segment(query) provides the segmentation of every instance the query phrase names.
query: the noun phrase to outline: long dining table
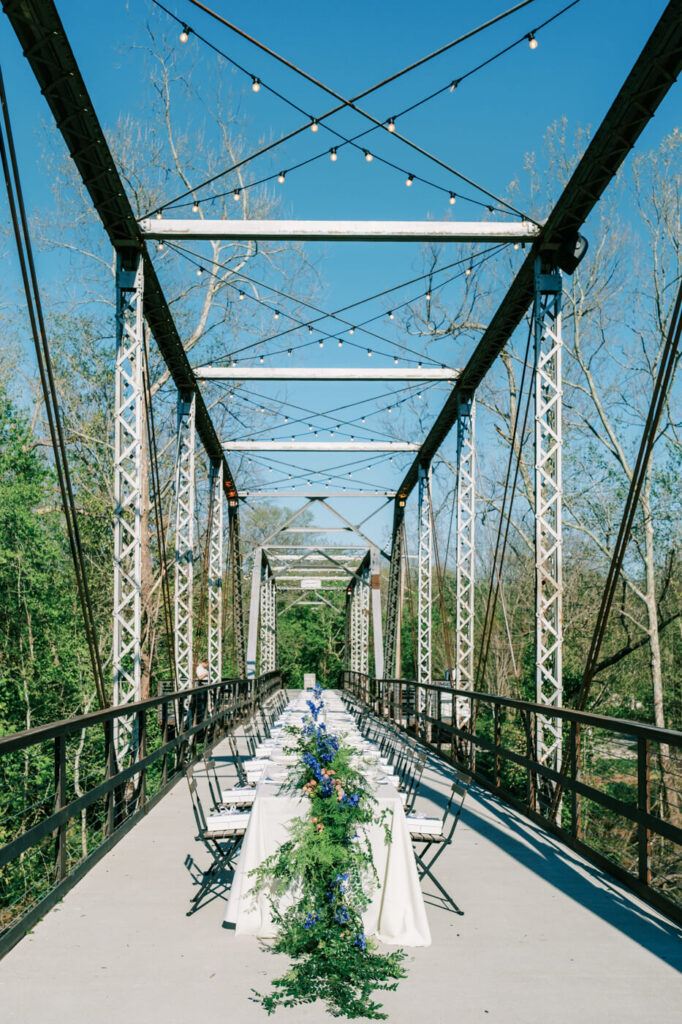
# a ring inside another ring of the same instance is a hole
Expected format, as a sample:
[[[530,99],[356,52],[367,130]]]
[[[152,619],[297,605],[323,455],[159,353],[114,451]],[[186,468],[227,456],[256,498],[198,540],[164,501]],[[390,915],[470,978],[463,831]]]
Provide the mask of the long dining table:
[[[325,690],[323,714],[328,732],[356,750],[358,762],[366,771],[366,778],[390,829],[391,841],[387,844],[385,827],[377,824],[369,825],[368,834],[378,882],[363,918],[365,933],[384,943],[403,946],[429,946],[431,938],[413,852],[397,781],[375,747],[363,738],[337,692]],[[256,749],[256,757],[245,764],[249,779],[256,782],[256,792],[232,884],[224,920],[237,934],[271,938],[276,934],[268,897],[264,892],[256,893],[250,873],[288,839],[288,827],[292,819],[306,815],[308,801],[285,787],[287,770],[296,759],[284,749],[292,740],[284,731],[287,725],[302,726],[302,720],[309,712],[307,701],[313,699],[313,692],[304,690],[290,701],[271,730],[271,738]]]

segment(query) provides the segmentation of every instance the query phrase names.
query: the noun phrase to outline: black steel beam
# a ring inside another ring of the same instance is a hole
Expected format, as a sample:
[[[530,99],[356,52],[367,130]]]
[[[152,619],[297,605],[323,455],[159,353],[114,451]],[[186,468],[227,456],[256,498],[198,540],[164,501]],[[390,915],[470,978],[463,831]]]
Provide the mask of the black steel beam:
[[[113,246],[124,257],[142,252],[144,262],[144,314],[151,332],[176,386],[181,392],[195,394],[197,433],[210,460],[224,465],[225,490],[229,496],[236,495],[236,486],[219,439],[195,378],[137,222],[53,0],[2,0],[2,6],[14,30],[106,232]]]
[[[575,236],[613,178],[680,72],[682,65],[682,0],[671,0],[547,220],[540,236],[533,246],[468,362],[462,371],[446,402],[397,492],[396,501],[405,499],[417,483],[419,465],[430,463],[456,421],[458,400],[473,394],[521,321],[533,298],[535,260],[538,255],[553,263],[562,244]]]

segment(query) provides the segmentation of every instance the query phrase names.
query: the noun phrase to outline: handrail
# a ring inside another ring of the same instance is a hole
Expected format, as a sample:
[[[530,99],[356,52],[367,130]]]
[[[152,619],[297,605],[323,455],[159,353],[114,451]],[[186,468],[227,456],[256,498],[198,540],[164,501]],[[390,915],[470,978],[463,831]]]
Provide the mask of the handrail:
[[[617,879],[674,920],[682,924],[682,890],[672,863],[682,850],[682,732],[633,721],[452,687],[448,682],[418,683],[414,680],[379,679],[346,670],[343,685],[375,715],[391,721],[417,737],[439,757],[469,772],[477,781]],[[568,732],[564,764],[552,765],[539,762],[536,747],[537,720],[540,716],[566,724]],[[563,802],[557,809],[551,795],[558,789],[564,793]],[[621,745],[608,751],[609,742]]]
[[[4,955],[65,893],[163,797],[182,776],[183,769],[198,759],[200,750],[210,749],[235,724],[252,715],[282,684],[280,674],[275,671],[254,679],[230,679],[62,720],[0,738],[0,795],[5,808],[0,830],[8,839],[0,848],[0,866],[3,870],[3,888],[12,900],[2,913],[8,924],[0,934],[0,957]],[[80,734],[88,739],[89,771],[77,788],[67,756],[67,740]],[[124,764],[116,763],[113,722],[124,716],[135,723],[136,743]],[[81,853],[81,837],[73,833],[73,822],[81,823],[82,814],[88,819],[87,852]],[[32,885],[22,893],[23,872],[12,874],[12,865],[23,863]],[[43,870],[33,875],[25,859],[33,857]],[[13,819],[20,823],[11,837],[6,822]]]

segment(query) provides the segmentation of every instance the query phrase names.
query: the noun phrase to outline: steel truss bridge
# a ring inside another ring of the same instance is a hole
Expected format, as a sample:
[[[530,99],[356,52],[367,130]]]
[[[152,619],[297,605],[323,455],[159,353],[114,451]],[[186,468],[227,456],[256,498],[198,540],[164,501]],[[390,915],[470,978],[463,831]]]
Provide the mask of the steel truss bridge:
[[[144,775],[161,757],[164,783],[209,727],[219,731],[253,710],[278,682],[277,617],[298,603],[330,604],[329,591],[345,594],[345,684],[377,713],[416,733],[442,757],[466,764],[484,784],[499,790],[501,761],[512,760],[529,778],[524,812],[681,922],[680,905],[652,884],[649,850],[655,836],[680,847],[682,831],[650,810],[649,762],[655,747],[681,753],[681,734],[604,719],[562,707],[562,275],[572,274],[585,248],[580,230],[677,77],[682,63],[682,4],[674,0],[667,7],[545,223],[239,221],[136,219],[58,14],[52,0],[3,0],[2,4],[114,250],[116,260],[115,523],[112,708],[97,712],[87,726],[104,725],[107,731],[106,776],[94,800],[136,783],[130,824],[145,806]],[[502,240],[524,242],[528,253],[467,363],[457,370],[332,370],[211,367],[193,371],[154,266],[149,242],[199,238],[390,242]],[[529,309],[533,311],[534,348],[535,628],[536,700],[532,705],[479,693],[474,690],[475,433],[477,389]],[[423,443],[230,441],[219,436],[201,392],[206,380],[301,380],[444,380],[452,389]],[[227,459],[235,451],[373,451],[412,452],[410,468],[393,489],[375,494],[393,502],[391,547],[384,552],[338,510],[335,494],[315,493],[252,552],[241,551],[240,501],[287,496],[265,490],[241,492]],[[145,415],[144,370],[148,334],[154,340],[177,390],[173,590],[175,693],[142,701],[142,450]],[[456,438],[456,604],[453,676],[447,685],[434,680],[431,665],[434,540],[430,466],[451,430]],[[54,889],[4,939],[4,952],[84,871],[68,871],[64,842],[66,826],[88,799],[69,804],[65,796],[64,737],[73,727],[56,725],[39,735],[0,739],[0,757],[46,741],[54,744],[57,795],[54,816],[0,851],[4,864],[48,834],[57,836],[57,876]],[[209,465],[207,620],[210,700],[202,718],[182,737],[166,731],[198,697],[194,688],[196,459]],[[632,807],[579,781],[579,742],[581,726],[637,735],[637,799]],[[625,816],[636,831],[637,864],[620,867],[591,847],[580,826],[580,800],[593,800]],[[407,503],[415,490],[418,543],[417,678],[401,681],[400,629],[405,585]],[[238,681],[223,679],[224,565],[228,562]],[[322,507],[336,520],[339,543],[318,542],[299,518],[311,506]],[[524,751],[508,751],[501,746],[500,715],[505,708],[519,716],[528,742]],[[146,715],[163,713],[163,744],[153,753],[148,749]],[[103,852],[111,846],[120,825],[110,800]],[[560,820],[561,797],[570,807],[568,829]],[[493,755],[492,772],[477,765],[485,752]],[[245,555],[253,556],[250,582],[243,577]],[[492,742],[481,733],[481,722],[492,722]]]

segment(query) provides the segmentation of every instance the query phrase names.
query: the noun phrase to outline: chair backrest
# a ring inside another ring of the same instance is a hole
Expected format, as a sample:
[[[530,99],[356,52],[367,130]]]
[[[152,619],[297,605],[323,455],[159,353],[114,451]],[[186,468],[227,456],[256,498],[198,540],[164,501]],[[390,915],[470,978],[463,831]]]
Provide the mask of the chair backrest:
[[[188,768],[185,773],[188,782],[194,815],[200,835],[202,836],[207,827],[206,820],[202,804],[199,796],[197,780],[193,768]]]
[[[472,781],[470,776],[466,775],[456,768],[452,768],[453,781],[448,802],[443,816],[442,829],[446,841],[450,841],[454,832],[461,814],[465,799]],[[448,824],[448,817],[451,818]]]
[[[405,793],[405,813],[408,814],[413,811],[417,795],[421,782],[427,759],[426,754],[422,751],[418,750],[414,750],[412,759],[409,765],[409,768],[403,781],[403,789]]]
[[[239,785],[246,785],[248,782],[247,776],[243,766],[241,755],[240,756],[234,735],[231,731],[228,735],[228,740],[233,757],[235,767],[237,772]]]

